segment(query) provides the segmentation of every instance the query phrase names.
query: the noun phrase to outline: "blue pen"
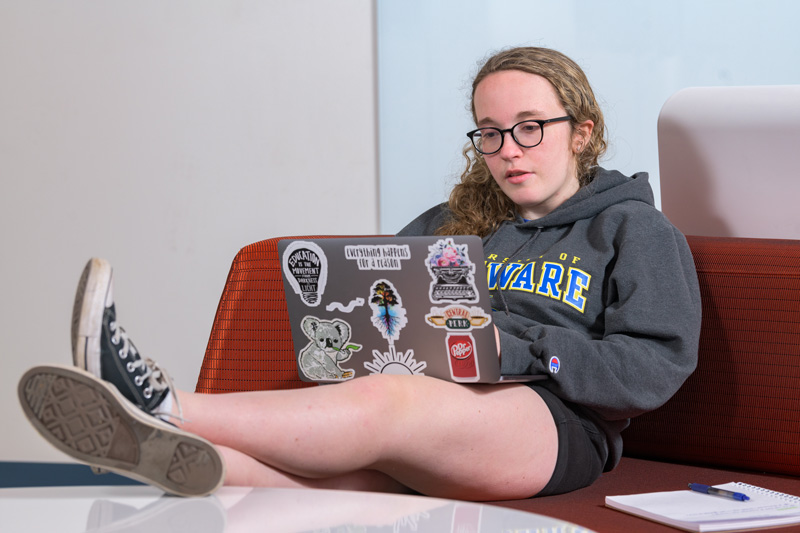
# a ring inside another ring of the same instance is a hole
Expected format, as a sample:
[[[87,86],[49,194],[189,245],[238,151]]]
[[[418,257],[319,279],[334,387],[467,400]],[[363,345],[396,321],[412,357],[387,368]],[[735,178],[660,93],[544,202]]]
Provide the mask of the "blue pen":
[[[724,497],[740,501],[746,501],[750,499],[748,496],[742,493],[725,490],[706,485],[694,483],[689,483],[689,488],[693,491]]]

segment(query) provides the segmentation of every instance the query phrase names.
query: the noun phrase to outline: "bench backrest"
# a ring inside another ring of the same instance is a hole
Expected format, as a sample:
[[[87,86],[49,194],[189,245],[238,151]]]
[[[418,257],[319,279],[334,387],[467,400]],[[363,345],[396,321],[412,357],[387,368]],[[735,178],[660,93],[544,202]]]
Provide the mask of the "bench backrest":
[[[626,455],[686,463],[695,463],[796,475],[800,474],[800,241],[736,238],[688,237],[700,281],[703,316],[697,369],[672,399],[659,409],[636,418],[623,434]]]
[[[241,249],[233,260],[214,320],[196,388],[196,392],[211,393],[301,388],[317,384],[304,382],[299,378],[285,298],[277,245],[283,237],[277,237],[251,244]],[[291,236],[292,239],[327,238],[334,236]]]

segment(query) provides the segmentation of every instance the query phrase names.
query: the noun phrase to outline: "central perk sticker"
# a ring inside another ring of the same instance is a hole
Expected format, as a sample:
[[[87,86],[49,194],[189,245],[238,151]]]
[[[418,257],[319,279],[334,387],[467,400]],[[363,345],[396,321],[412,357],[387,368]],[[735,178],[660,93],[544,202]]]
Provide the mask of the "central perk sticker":
[[[433,280],[430,286],[430,300],[434,303],[446,301],[458,301],[472,303],[476,303],[479,298],[474,278],[475,266],[469,259],[466,244],[461,245],[455,244],[452,238],[447,238],[439,240],[428,248],[430,253],[427,258],[426,265]]]
[[[482,328],[491,323],[491,316],[479,307],[467,307],[462,305],[454,304],[443,308],[435,307],[431,307],[430,313],[425,316],[426,321],[435,328],[441,328],[451,331],[468,331],[474,328]]]

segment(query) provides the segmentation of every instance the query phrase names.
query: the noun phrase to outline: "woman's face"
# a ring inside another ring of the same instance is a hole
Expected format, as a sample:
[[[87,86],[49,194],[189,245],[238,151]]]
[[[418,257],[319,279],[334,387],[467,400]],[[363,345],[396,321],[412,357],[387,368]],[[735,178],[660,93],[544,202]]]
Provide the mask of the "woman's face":
[[[503,191],[516,205],[521,216],[527,219],[538,219],[549,213],[574,194],[579,188],[575,155],[586,143],[593,127],[592,121],[586,121],[573,131],[570,121],[549,123],[544,126],[542,143],[532,148],[523,148],[513,140],[510,133],[506,133],[502,147],[499,152],[483,156],[493,177]],[[544,120],[561,117],[567,114],[549,81],[540,76],[516,70],[509,70],[491,73],[479,83],[474,94],[474,106],[478,127],[510,128],[521,121],[531,119]]]

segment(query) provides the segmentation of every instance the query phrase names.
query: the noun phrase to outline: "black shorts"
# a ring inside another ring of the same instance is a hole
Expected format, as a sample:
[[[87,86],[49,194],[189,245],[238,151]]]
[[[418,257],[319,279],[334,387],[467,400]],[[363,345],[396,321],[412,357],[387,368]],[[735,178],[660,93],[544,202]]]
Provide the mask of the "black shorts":
[[[608,450],[605,436],[592,422],[581,417],[559,398],[555,394],[535,383],[528,384],[544,401],[548,407],[556,424],[558,439],[558,452],[555,468],[550,480],[537,496],[561,494],[589,486],[601,475],[608,456]]]

